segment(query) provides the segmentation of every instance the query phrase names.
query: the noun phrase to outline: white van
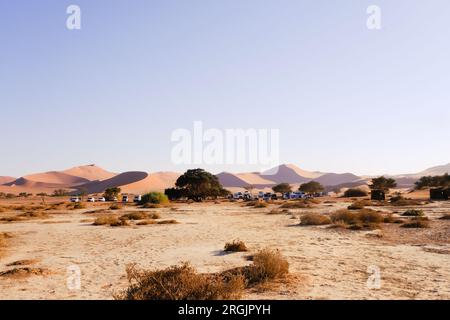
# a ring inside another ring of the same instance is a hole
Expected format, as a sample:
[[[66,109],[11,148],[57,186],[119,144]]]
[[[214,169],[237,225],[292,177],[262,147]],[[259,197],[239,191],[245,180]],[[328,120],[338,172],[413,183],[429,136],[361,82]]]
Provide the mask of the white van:
[[[81,202],[81,199],[78,197],[71,197],[70,200],[70,202],[76,203]]]
[[[97,200],[93,197],[88,197],[87,202],[94,202]]]
[[[128,195],[123,195],[122,198],[122,202],[128,202],[129,200]]]
[[[140,202],[142,200],[142,196],[141,195],[137,195],[135,196],[133,201],[136,202]]]

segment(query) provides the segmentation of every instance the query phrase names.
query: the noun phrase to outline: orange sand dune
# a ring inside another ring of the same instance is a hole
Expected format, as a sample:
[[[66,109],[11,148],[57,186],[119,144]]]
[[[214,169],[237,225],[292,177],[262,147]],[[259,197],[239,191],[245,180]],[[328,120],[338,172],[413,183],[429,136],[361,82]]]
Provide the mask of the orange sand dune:
[[[16,178],[7,176],[0,176],[0,185],[8,183],[13,181],[17,179]]]
[[[109,179],[117,175],[117,174],[110,172],[107,171],[93,164],[92,165],[80,166],[76,167],[63,171],[62,172],[69,175],[79,177],[86,179],[90,181],[94,181],[99,180],[99,181]]]
[[[55,186],[64,187],[68,187],[83,184],[89,181],[89,180],[83,178],[70,175],[60,172],[53,171],[55,172],[50,172],[34,174],[25,176],[7,184],[7,185],[12,186],[17,186],[32,187],[39,183],[43,185],[47,185],[49,187],[57,187]]]
[[[151,174],[136,171],[134,172],[125,172],[107,180],[91,182],[85,184],[77,187],[79,189],[83,188],[89,193],[101,193],[108,188],[115,187],[120,187],[122,193],[142,194],[151,191],[162,191],[166,188],[173,187],[177,178],[179,177],[179,173],[167,172],[163,172]]]

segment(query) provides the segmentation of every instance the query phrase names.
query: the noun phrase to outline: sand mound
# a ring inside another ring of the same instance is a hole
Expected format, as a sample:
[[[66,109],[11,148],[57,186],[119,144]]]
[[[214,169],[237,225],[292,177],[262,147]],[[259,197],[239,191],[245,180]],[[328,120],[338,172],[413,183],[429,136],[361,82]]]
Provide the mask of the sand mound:
[[[99,181],[108,179],[112,178],[117,175],[116,174],[111,172],[109,172],[93,164],[92,165],[80,166],[76,167],[63,171],[63,173],[73,176],[83,178],[90,181],[94,181],[99,180]]]
[[[135,183],[139,181],[143,180],[148,177],[148,173],[136,171],[126,172],[118,175],[106,180],[89,182],[79,186],[76,188],[86,190],[90,194],[95,193],[99,193],[103,192],[108,188],[118,187],[122,188],[124,186]],[[125,192],[124,190],[121,191]]]
[[[179,173],[171,172],[159,172],[151,174],[143,180],[137,182],[122,186],[123,192],[137,194],[141,194],[152,191],[164,191],[164,189],[174,187],[176,181],[180,175]]]
[[[0,185],[12,182],[12,181],[16,180],[16,178],[7,176],[0,176]]]
[[[55,172],[50,172],[34,174],[25,176],[7,184],[9,186],[34,187],[38,185],[43,186],[47,186],[52,187],[56,186],[65,187],[69,187],[78,185],[83,184],[89,181],[89,180],[83,178],[70,175],[65,173],[59,172],[53,171]]]

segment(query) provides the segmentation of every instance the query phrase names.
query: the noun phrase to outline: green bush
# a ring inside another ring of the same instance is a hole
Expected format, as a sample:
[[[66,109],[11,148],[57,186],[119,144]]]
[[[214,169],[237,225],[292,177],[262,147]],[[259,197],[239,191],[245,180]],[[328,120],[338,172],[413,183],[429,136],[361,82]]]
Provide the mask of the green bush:
[[[348,198],[355,197],[364,197],[368,195],[369,194],[365,191],[360,189],[355,188],[351,188],[345,191],[343,196]]]
[[[140,202],[140,205],[149,204],[164,204],[169,202],[167,195],[164,194],[159,192],[151,192],[142,196],[142,198]]]

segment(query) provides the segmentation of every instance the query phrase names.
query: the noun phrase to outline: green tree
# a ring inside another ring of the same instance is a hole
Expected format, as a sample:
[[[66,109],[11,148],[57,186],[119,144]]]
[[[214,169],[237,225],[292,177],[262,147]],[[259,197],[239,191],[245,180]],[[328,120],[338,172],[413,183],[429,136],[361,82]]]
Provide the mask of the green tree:
[[[175,186],[182,190],[183,194],[188,198],[198,202],[203,200],[209,197],[216,198],[223,195],[227,193],[227,192],[220,183],[216,176],[202,169],[190,169],[177,179]]]
[[[292,188],[290,184],[288,183],[280,183],[280,184],[274,186],[272,189],[275,193],[287,193],[292,191]]]
[[[55,197],[60,197],[67,196],[69,195],[69,191],[64,189],[56,189],[58,190],[54,190],[53,195]]]
[[[117,199],[120,193],[121,193],[121,189],[118,187],[113,187],[111,188],[107,188],[105,191],[103,196],[106,200],[111,201],[115,198],[117,197]]]
[[[395,179],[389,178],[387,178],[383,176],[380,177],[371,179],[371,183],[373,184],[369,185],[369,186],[371,190],[381,190],[388,193],[389,189],[394,188],[397,186]]]
[[[441,176],[426,176],[422,177],[417,181],[415,183],[415,188],[419,190],[424,188],[431,187],[446,187],[450,186],[450,177],[447,172],[446,174],[445,174]]]
[[[319,182],[314,181],[310,181],[310,182],[302,184],[299,188],[299,191],[304,192],[310,194],[321,192],[325,189],[324,188]]]

